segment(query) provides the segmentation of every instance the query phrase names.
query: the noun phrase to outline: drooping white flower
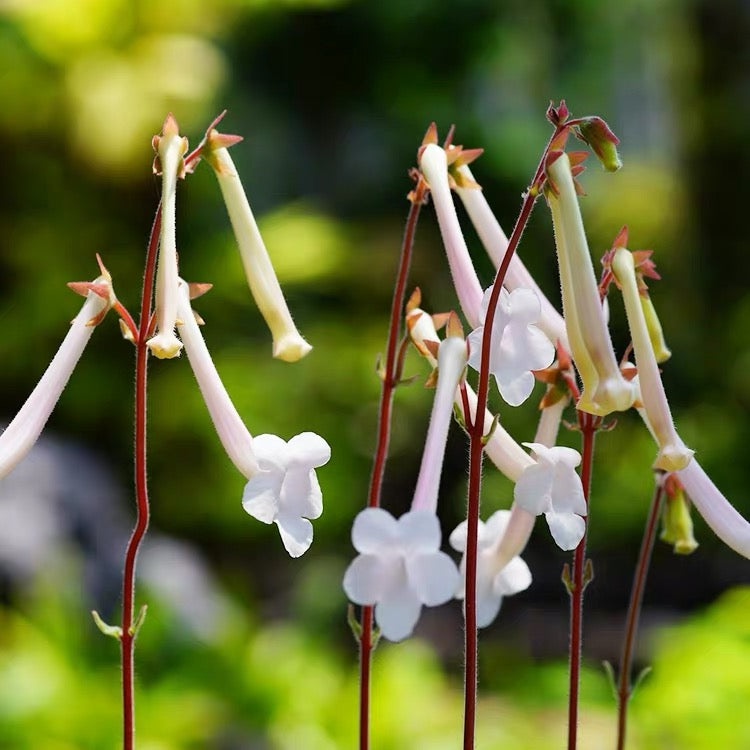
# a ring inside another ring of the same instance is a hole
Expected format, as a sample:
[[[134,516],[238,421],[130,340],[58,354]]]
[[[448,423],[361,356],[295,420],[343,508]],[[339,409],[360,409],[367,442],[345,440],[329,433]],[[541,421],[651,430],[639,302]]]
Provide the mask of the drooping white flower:
[[[275,435],[265,434],[256,436],[253,441],[254,452],[261,471],[252,476],[244,488],[242,504],[247,513],[264,523],[276,523],[285,548],[291,557],[299,557],[310,547],[313,537],[313,528],[309,519],[318,518],[322,512],[322,495],[315,470],[330,460],[330,447],[323,438],[312,432],[305,432],[293,437],[288,443]]]
[[[583,537],[585,529],[585,517],[587,510],[581,480],[575,469],[581,462],[581,455],[573,449],[559,446],[548,448],[540,443],[523,443],[536,454],[536,463],[526,468],[518,479],[514,489],[514,501],[528,512],[537,515],[544,513],[554,540],[564,550],[574,549]]]
[[[543,369],[552,363],[555,353],[554,347],[548,338],[537,326],[541,311],[539,300],[532,290],[526,289],[517,289],[509,293],[502,288],[494,317],[490,358],[490,372],[495,377],[501,396],[510,406],[517,406],[524,402],[532,392],[535,380],[531,370]],[[482,324],[469,335],[470,352],[469,365],[478,370],[480,366],[484,326]],[[481,310],[484,321],[491,292],[490,288],[483,295]]]
[[[213,168],[222,193],[239,249],[248,284],[255,301],[273,336],[273,357],[289,362],[295,362],[310,352],[312,347],[300,334],[292,318],[245,192],[227,147],[241,139],[235,136],[224,135],[211,128],[205,139],[202,154]]]
[[[173,358],[179,355],[183,345],[175,334],[179,277],[176,240],[176,187],[178,177],[184,174],[184,163],[183,156],[188,148],[187,139],[179,135],[179,128],[171,113],[165,120],[161,135],[154,138],[154,145],[157,152],[154,169],[162,174],[161,221],[159,251],[156,276],[155,301],[156,330],[154,335],[147,343],[150,350],[157,358]]]
[[[343,587],[350,600],[359,605],[375,605],[375,618],[384,636],[392,641],[402,640],[411,634],[420,615],[422,606],[437,606],[452,598],[459,581],[459,574],[455,564],[448,555],[440,551],[441,534],[439,522],[435,514],[427,510],[409,511],[397,520],[383,508],[367,508],[359,513],[354,522],[351,541],[359,554],[349,566],[344,576]]]
[[[511,511],[500,510],[493,514],[486,523],[479,521],[478,525],[476,621],[478,627],[486,627],[493,621],[499,612],[503,597],[518,593],[528,588],[532,579],[528,566],[519,556],[508,556],[502,546],[511,517]],[[452,533],[449,540],[452,547],[458,551],[464,553],[460,566],[461,580],[456,595],[459,599],[465,598],[466,551],[467,537],[467,521],[462,521]]]
[[[77,316],[73,320],[69,330],[55,355],[35,388],[17,414],[0,436],[0,479],[9,473],[26,455],[36,442],[62,393],[95,328],[110,308],[115,298],[111,288],[111,279],[104,274],[90,284],[70,285],[74,288],[89,288],[86,300]]]

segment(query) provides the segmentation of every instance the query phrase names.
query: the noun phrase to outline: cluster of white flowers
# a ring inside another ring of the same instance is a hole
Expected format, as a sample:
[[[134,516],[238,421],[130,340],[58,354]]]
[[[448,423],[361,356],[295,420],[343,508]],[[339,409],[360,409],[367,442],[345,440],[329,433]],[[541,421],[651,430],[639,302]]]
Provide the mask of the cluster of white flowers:
[[[552,152],[546,164],[547,200],[553,220],[562,293],[563,315],[546,299],[517,255],[512,258],[492,323],[488,364],[504,402],[517,407],[530,397],[537,377],[548,384],[535,441],[518,444],[487,410],[484,415],[486,456],[514,483],[512,507],[479,521],[476,580],[477,626],[486,627],[497,617],[503,597],[521,592],[531,585],[531,573],[521,557],[537,516],[544,514],[554,542],[563,550],[574,550],[585,536],[587,505],[578,468],[582,456],[574,449],[555,445],[563,411],[573,396],[577,410],[599,417],[636,406],[659,447],[653,468],[672,473],[717,535],[742,555],[750,558],[750,525],[717,490],[675,431],[657,365],[670,355],[641,276],[655,274],[643,252],[637,262],[647,261],[639,277],[633,255],[624,248],[624,229],[605,260],[608,276],[622,291],[638,369],[618,365],[608,330],[606,299],[596,281],[579,208],[574,177],[580,170],[580,154],[575,154],[574,165],[563,150]],[[451,193],[454,188],[496,267],[500,265],[509,243],[467,166],[477,152],[465,158],[461,147],[440,147],[431,128],[418,155],[421,174],[429,186],[459,304],[473,330],[464,341],[455,323],[441,342],[435,325],[446,316],[431,316],[410,302],[406,322],[412,341],[434,370],[431,380],[437,380],[431,419],[411,511],[397,520],[381,508],[368,508],[356,517],[351,541],[359,554],[345,571],[344,588],[352,603],[375,606],[375,618],[384,636],[397,641],[412,633],[423,605],[432,606],[465,596],[467,521],[462,521],[449,537],[451,547],[464,554],[459,567],[443,552],[437,515],[438,491],[451,413],[455,405],[467,425],[476,419],[477,398],[465,379],[466,366],[479,370],[491,289],[482,292],[458,219]],[[606,160],[608,169],[619,166],[617,158]],[[683,549],[695,548],[692,532]]]
[[[201,334],[198,319],[191,306],[191,297],[204,292],[207,285],[189,285],[179,277],[175,218],[177,184],[201,157],[213,167],[223,194],[251,291],[273,334],[273,356],[292,363],[304,356],[312,349],[296,329],[240,181],[226,148],[242,139],[219,133],[212,125],[190,165],[186,163],[187,139],[181,136],[175,118],[167,116],[161,134],[154,137],[154,172],[162,176],[161,217],[155,289],[154,331],[146,343],[152,355],[163,360],[178,357],[184,347],[217,433],[230,459],[247,480],[241,502],[247,513],[266,524],[276,523],[285,549],[294,558],[308,550],[313,537],[311,521],[322,514],[322,496],[315,470],[329,461],[330,449],[324,438],[306,431],[287,442],[271,434],[252,437],[227,394]],[[0,437],[0,478],[9,472],[28,452],[40,434],[94,330],[110,308],[118,307],[110,276],[100,262],[101,275],[92,282],[79,282],[69,285],[87,299],[49,367],[21,410]],[[124,325],[127,337],[134,341],[137,332]]]

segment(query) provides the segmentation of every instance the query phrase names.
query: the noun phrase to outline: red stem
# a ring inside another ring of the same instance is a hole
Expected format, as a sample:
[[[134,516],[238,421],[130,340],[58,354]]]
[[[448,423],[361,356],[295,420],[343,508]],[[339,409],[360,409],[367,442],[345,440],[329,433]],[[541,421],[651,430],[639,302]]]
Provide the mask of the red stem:
[[[417,220],[428,188],[421,175],[410,198],[411,203],[404,234],[392,303],[379,409],[377,440],[368,495],[368,507],[379,507],[390,434],[393,393],[397,383],[398,364],[401,358],[397,357],[401,318]],[[369,750],[369,740],[370,665],[372,648],[373,606],[363,606],[361,617],[360,656],[360,691],[359,750]]]
[[[537,199],[548,151],[552,142],[566,126],[556,128],[542,155],[529,189],[524,195],[523,203],[509,240],[505,254],[496,275],[488,303],[484,323],[477,395],[476,415],[473,424],[467,426],[470,439],[470,457],[468,491],[465,606],[465,697],[464,720],[464,750],[473,750],[474,746],[477,679],[476,576],[477,570],[477,543],[483,449],[484,417],[488,397],[490,352],[493,323],[503,283],[510,263]]]
[[[618,698],[618,727],[617,750],[624,750],[626,737],[627,711],[632,689],[630,682],[632,659],[646,580],[655,540],[655,534],[660,513],[664,490],[661,476],[657,475],[657,481],[641,545],[631,593],[626,621],[626,627],[619,669]]]
[[[577,741],[578,712],[582,633],[583,595],[588,581],[584,581],[585,563],[585,554],[587,537],[588,521],[586,516],[586,524],[583,537],[575,550],[573,564],[573,575],[569,590],[571,603],[569,658],[569,699],[568,722],[568,750],[575,750]],[[581,476],[584,498],[588,507],[590,491],[595,433],[601,420],[583,412],[578,412],[578,420],[582,435],[582,455]]]
[[[121,650],[123,721],[123,750],[133,750],[134,732],[134,698],[133,681],[134,661],[133,657],[135,634],[131,632],[134,610],[134,584],[137,553],[149,523],[149,508],[146,467],[147,350],[146,343],[151,312],[151,301],[161,220],[161,207],[158,207],[151,230],[144,273],[138,334],[136,341],[135,392],[135,480],[137,511],[136,523],[126,549],[123,577],[123,596]]]

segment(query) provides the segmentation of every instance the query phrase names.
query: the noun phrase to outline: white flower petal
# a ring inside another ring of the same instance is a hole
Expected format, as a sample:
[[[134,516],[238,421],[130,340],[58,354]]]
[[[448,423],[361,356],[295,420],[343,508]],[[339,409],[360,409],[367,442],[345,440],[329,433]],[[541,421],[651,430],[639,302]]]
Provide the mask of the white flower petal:
[[[481,546],[487,546],[494,545],[504,534],[509,522],[511,515],[511,511],[505,510],[499,510],[492,514],[485,523],[479,521],[480,527],[479,540]]]
[[[289,555],[294,558],[301,556],[311,546],[313,539],[313,528],[311,523],[306,519],[288,514],[279,514],[275,520],[284,546]]]
[[[327,442],[314,432],[304,432],[291,438],[287,445],[288,468],[317,468],[327,463],[331,456],[331,449]]]
[[[379,555],[358,555],[347,568],[343,581],[343,588],[349,599],[356,604],[363,605],[371,605],[378,601],[385,589],[385,585],[389,579],[388,570],[388,561]]]
[[[459,574],[455,564],[449,556],[441,551],[436,553],[420,554],[407,558],[406,563],[407,577],[412,588],[421,602],[428,606],[436,606],[444,603],[453,597],[459,578]]]
[[[512,311],[513,318],[527,325],[535,322],[541,317],[541,304],[537,295],[533,290],[526,288],[516,288],[508,296],[508,304]]]
[[[552,486],[553,473],[549,466],[536,464],[527,467],[517,481],[514,490],[514,500],[524,509],[530,513],[537,515],[551,510],[550,503],[550,494]]]
[[[496,594],[490,588],[485,596],[480,596],[478,591],[476,607],[476,623],[478,628],[487,627],[495,620],[499,612],[502,601],[502,596]]]
[[[290,469],[286,471],[280,491],[280,508],[284,512],[312,519],[317,518],[322,514],[322,494],[314,469]]]
[[[276,472],[262,471],[255,474],[247,483],[243,491],[242,505],[246,512],[261,522],[269,524],[274,521],[279,511],[279,494],[282,477]]]
[[[464,552],[466,548],[468,528],[467,521],[463,521],[458,524],[449,537],[449,543],[452,548],[460,552]]]
[[[392,641],[399,641],[409,636],[412,632],[419,618],[422,606],[415,594],[406,584],[393,590],[383,599],[375,605],[375,617],[384,637]]]
[[[532,577],[527,564],[519,557],[513,557],[508,563],[495,577],[493,583],[493,589],[497,594],[505,596],[515,594],[525,590],[529,587],[532,581]]]
[[[477,371],[480,367],[481,355],[481,349],[484,327],[480,326],[472,331],[467,338],[469,349],[469,354],[468,365]]]
[[[354,547],[358,552],[366,554],[380,554],[386,549],[395,545],[399,539],[400,533],[398,523],[390,513],[381,508],[366,508],[356,516],[352,530],[352,542]]]
[[[434,513],[428,510],[415,510],[406,513],[400,517],[398,521],[402,547],[406,554],[413,554],[437,551],[440,547],[442,535],[438,518]]]
[[[525,402],[531,394],[536,380],[530,371],[526,370],[516,376],[504,377],[496,374],[496,379],[499,391],[501,396],[506,403],[511,406],[519,406]]]
[[[284,471],[287,467],[288,459],[287,443],[278,436],[270,434],[262,434],[253,439],[253,448],[261,468],[268,470]]]
[[[571,513],[561,513],[549,512],[545,514],[552,535],[554,540],[559,547],[564,550],[571,550],[576,548],[583,537],[585,530],[585,521],[581,516]]]
[[[588,514],[580,476],[569,466],[559,463],[555,468],[553,477],[551,499],[554,511],[560,513],[575,513],[582,516]]]
[[[546,456],[547,460],[557,463],[563,464],[571,468],[576,468],[581,462],[581,454],[576,450],[571,448],[560,446],[556,446],[551,448],[547,449]]]

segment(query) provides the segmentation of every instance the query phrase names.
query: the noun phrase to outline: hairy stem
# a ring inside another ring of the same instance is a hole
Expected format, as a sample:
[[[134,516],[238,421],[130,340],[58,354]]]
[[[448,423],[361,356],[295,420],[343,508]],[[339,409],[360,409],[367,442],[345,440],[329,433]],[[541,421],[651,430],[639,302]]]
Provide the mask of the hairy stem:
[[[584,534],[574,553],[572,579],[569,584],[569,590],[571,606],[570,619],[568,738],[568,750],[575,750],[577,743],[578,713],[582,634],[583,599],[584,591],[588,582],[585,578],[586,561],[585,556],[588,525],[588,515]],[[588,508],[590,492],[595,433],[601,420],[585,412],[578,412],[579,424],[582,435],[582,452],[581,479],[585,501]]]
[[[631,591],[619,669],[619,676],[617,692],[618,716],[617,750],[624,750],[625,746],[627,721],[627,712],[632,689],[630,678],[633,655],[645,585],[652,554],[664,491],[661,474],[657,474],[656,485],[644,532]]]
[[[425,181],[420,177],[414,190],[410,196],[411,204],[404,233],[391,308],[386,354],[382,376],[382,384],[379,408],[377,439],[368,494],[368,507],[379,506],[390,435],[393,394],[399,375],[399,347],[400,325],[415,233],[421,207],[424,201],[427,189]],[[369,750],[370,667],[372,647],[373,606],[363,606],[361,617],[360,656],[359,664],[360,676],[359,750]]]
[[[135,426],[135,481],[137,512],[136,522],[126,549],[123,577],[123,589],[121,653],[123,721],[123,750],[134,750],[134,643],[136,634],[131,631],[133,625],[136,561],[139,547],[148,527],[149,519],[149,508],[146,467],[147,349],[146,343],[151,315],[151,302],[162,208],[158,207],[150,234],[144,273],[138,334],[136,341],[135,394],[134,422]]]
[[[491,337],[494,318],[503,284],[509,265],[519,243],[539,193],[539,188],[550,143],[561,132],[558,126],[546,147],[538,165],[529,189],[524,195],[521,209],[508,242],[507,248],[494,280],[485,316],[477,393],[476,418],[472,424],[467,426],[470,439],[470,456],[467,507],[466,580],[464,608],[465,612],[465,671],[464,750],[473,750],[474,746],[477,688],[477,669],[478,653],[476,615],[477,544],[481,481],[481,469],[483,453],[484,417],[488,396]]]

